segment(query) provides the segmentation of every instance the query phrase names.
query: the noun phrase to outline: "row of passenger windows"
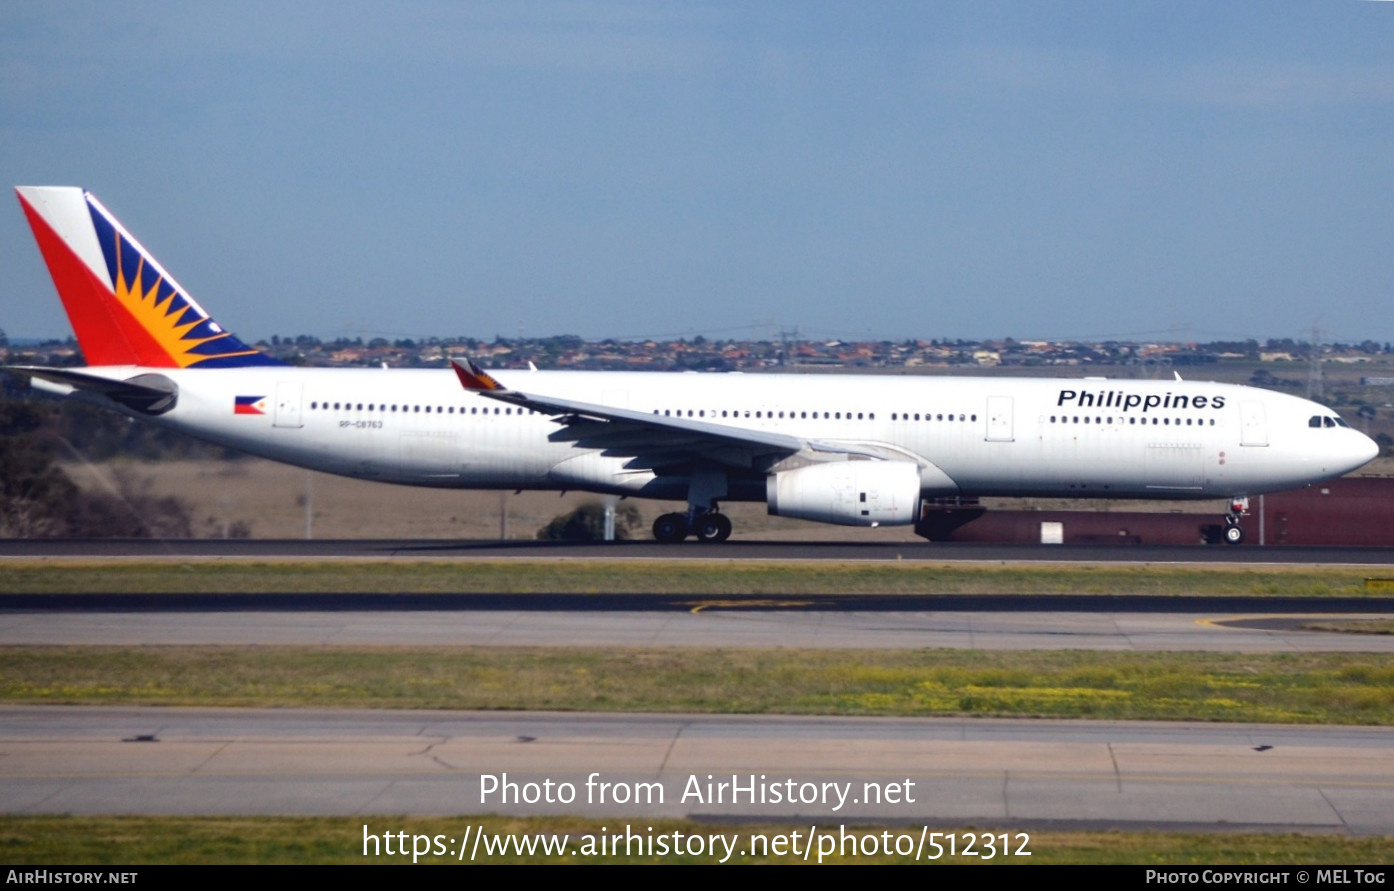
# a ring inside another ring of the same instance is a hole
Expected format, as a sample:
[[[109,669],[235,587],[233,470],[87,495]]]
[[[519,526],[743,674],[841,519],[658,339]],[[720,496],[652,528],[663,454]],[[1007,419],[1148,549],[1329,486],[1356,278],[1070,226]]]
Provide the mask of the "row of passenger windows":
[[[711,418],[730,418],[734,419],[745,418],[768,419],[820,419],[819,411],[810,412],[749,410],[721,410],[719,414],[714,408],[710,414]],[[652,414],[667,417],[707,418],[707,412],[703,409],[694,410],[690,409],[655,409]],[[854,419],[853,412],[824,412],[820,415],[824,419]],[[857,420],[875,419],[875,413],[865,413],[859,412],[854,415]]]
[[[456,406],[331,402],[315,400],[310,403],[311,410],[344,410],[416,413],[457,414]],[[891,421],[977,421],[977,414],[925,413],[891,413]],[[459,415],[508,415],[537,414],[530,409],[507,407],[471,407],[467,410],[462,406],[457,409]],[[759,419],[819,419],[819,412],[770,411],[754,410],[753,417]],[[1115,424],[1114,416],[1052,416],[1049,423]],[[875,412],[824,412],[821,419],[875,420]],[[654,409],[654,415],[706,418],[706,410]],[[1349,427],[1340,417],[1313,416],[1309,421],[1309,427]],[[751,418],[751,410],[721,410],[720,418]],[[1152,417],[1150,424],[1183,426],[1183,419]],[[1208,419],[1185,418],[1184,426],[1205,426]],[[1128,417],[1128,425],[1147,424],[1148,418]],[[1216,421],[1211,417],[1207,425],[1214,426]],[[710,417],[717,418],[717,412],[713,409]]]
[[[820,412],[815,411],[811,412],[805,411],[721,410],[718,416],[717,410],[712,410],[710,418],[803,419],[820,419]],[[913,420],[918,421],[922,420],[955,421],[977,420],[977,414],[931,413],[913,413]],[[876,416],[874,412],[837,412],[822,411],[821,419],[875,420]],[[707,418],[706,410],[655,409],[652,414],[671,417]],[[912,413],[891,413],[891,420],[911,421]]]
[[[455,406],[410,405],[363,403],[312,401],[309,406],[313,410],[344,410],[419,413],[456,414],[457,410]],[[532,410],[508,407],[493,407],[491,412],[489,407],[470,407],[468,411],[462,406],[458,408],[458,415],[495,414],[536,414]]]
[[[907,421],[912,419],[916,421],[946,421],[950,422],[957,421],[977,421],[977,414],[970,414],[938,413],[932,414],[927,412],[922,414],[914,412],[913,416],[909,413],[892,413],[891,420],[898,420]]]
[[[1116,421],[1113,416],[1104,417],[1096,416],[1092,418],[1084,416],[1050,416],[1050,423],[1066,423],[1083,424],[1112,425]],[[1175,419],[1151,417],[1151,425],[1171,425],[1182,426],[1183,421],[1180,417]],[[1185,418],[1184,426],[1206,426],[1207,419],[1199,419]],[[1128,417],[1126,422],[1130,425],[1147,425],[1149,418]],[[1215,420],[1212,418],[1207,420],[1209,426],[1215,426]],[[1120,417],[1116,420],[1121,424],[1124,419]]]
[[[456,406],[444,406],[339,402],[317,401],[309,403],[312,410],[348,410],[352,411],[457,414]],[[819,419],[819,412],[809,412],[749,410],[722,410],[719,416],[723,418]],[[965,421],[977,421],[977,415],[933,413],[913,413],[913,420]],[[467,410],[462,405],[457,412],[462,415],[495,414],[513,415],[516,409],[510,407],[471,407]],[[820,415],[824,419],[875,420],[875,412],[824,412]],[[688,417],[707,418],[706,410],[655,409],[653,414],[668,417]],[[892,413],[891,420],[911,420],[911,413]],[[517,408],[516,414],[536,414],[532,410]],[[711,418],[718,417],[716,410],[712,410]]]

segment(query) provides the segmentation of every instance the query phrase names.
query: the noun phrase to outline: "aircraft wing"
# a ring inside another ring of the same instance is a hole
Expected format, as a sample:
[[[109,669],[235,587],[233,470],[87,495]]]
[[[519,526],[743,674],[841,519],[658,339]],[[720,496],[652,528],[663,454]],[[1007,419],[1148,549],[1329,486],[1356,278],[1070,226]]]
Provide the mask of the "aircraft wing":
[[[550,437],[555,441],[571,441],[582,447],[598,449],[610,455],[647,458],[649,463],[698,458],[734,465],[750,466],[756,455],[782,457],[803,452],[854,454],[870,458],[888,458],[881,448],[815,440],[780,433],[730,426],[703,419],[679,418],[563,398],[530,394],[507,388],[469,360],[451,360],[463,387],[486,397],[552,416],[564,427]]]

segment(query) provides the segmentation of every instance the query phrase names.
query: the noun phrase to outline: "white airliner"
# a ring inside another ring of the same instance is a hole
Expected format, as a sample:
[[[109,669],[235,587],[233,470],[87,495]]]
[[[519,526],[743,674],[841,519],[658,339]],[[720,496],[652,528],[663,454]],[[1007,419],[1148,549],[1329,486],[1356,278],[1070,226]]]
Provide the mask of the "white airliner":
[[[18,195],[88,363],[86,368],[10,367],[44,391],[84,400],[268,459],[352,477],[432,487],[569,490],[686,501],[688,510],[659,517],[652,530],[659,540],[724,541],[732,531],[721,502],[764,501],[771,514],[850,526],[916,524],[931,498],[1013,496],[1187,499],[1228,497],[1225,540],[1239,543],[1249,495],[1301,486],[1350,472],[1375,457],[1377,445],[1322,405],[1276,392],[1215,382],[1084,379],[953,378],[517,371],[493,377],[466,360],[437,370],[306,368],[283,365],[222,329],[94,197],[73,187],[19,187]]]

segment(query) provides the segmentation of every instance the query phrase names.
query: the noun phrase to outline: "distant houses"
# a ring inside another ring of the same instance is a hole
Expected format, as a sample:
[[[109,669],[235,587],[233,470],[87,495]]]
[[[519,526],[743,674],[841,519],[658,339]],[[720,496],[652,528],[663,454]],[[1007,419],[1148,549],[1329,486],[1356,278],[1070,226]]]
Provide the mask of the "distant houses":
[[[755,340],[657,339],[587,341],[573,335],[538,338],[496,338],[490,341],[470,337],[405,339],[363,338],[326,340],[302,334],[259,342],[257,346],[293,364],[327,366],[435,367],[465,355],[493,368],[524,367],[597,370],[616,369],[727,371],[780,368],[921,369],[936,367],[993,367],[1170,365],[1179,366],[1250,362],[1262,364],[1305,363],[1310,359],[1307,344],[1289,340],[1203,343],[1103,342],[997,339],[977,341],[961,340],[844,341],[837,339]],[[5,362],[59,365],[80,364],[76,342],[71,339],[0,344]],[[1389,345],[1366,342],[1356,345],[1336,344],[1320,346],[1323,362],[1343,364],[1394,361]]]

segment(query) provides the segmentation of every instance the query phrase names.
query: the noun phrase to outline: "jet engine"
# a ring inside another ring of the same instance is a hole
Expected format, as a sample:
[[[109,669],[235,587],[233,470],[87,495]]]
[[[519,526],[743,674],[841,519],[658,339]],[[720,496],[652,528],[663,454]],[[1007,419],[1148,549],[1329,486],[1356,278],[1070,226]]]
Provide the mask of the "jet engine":
[[[921,484],[920,469],[915,463],[906,461],[852,460],[809,465],[769,475],[765,483],[768,514],[834,524],[856,526],[905,525],[916,523],[919,516]]]

